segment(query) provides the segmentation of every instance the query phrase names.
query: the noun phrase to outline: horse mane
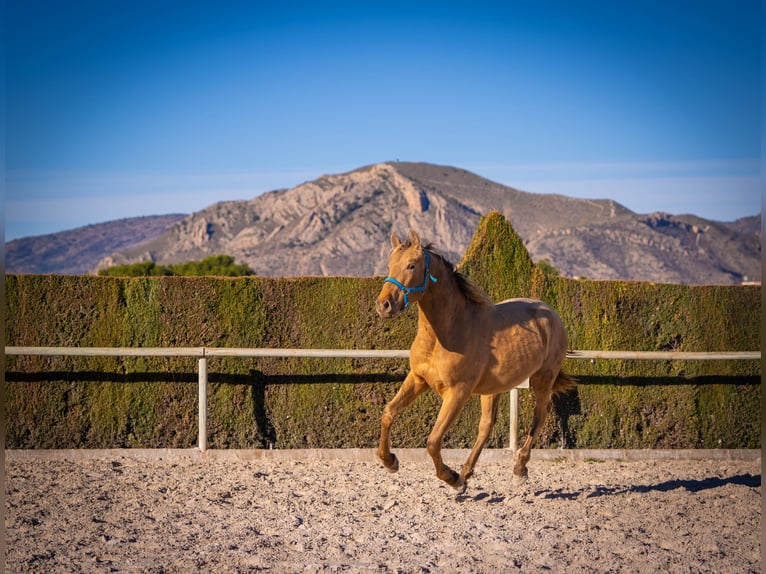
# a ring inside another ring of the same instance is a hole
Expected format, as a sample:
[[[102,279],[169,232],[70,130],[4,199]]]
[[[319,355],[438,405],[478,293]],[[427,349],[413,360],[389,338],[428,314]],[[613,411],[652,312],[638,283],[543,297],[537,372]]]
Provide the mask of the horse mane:
[[[456,282],[459,292],[470,302],[481,305],[492,305],[493,303],[490,297],[478,286],[469,279],[462,273],[456,270],[455,266],[451,263],[443,256],[435,251],[434,243],[428,243],[424,248],[432,257],[441,260],[446,269],[450,271]]]

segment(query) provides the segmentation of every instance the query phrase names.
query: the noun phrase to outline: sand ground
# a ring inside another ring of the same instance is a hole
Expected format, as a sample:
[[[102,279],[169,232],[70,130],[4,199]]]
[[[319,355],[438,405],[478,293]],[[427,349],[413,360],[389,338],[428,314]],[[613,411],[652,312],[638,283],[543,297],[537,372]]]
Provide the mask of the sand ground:
[[[436,479],[429,461],[402,461],[400,473],[390,474],[374,461],[326,460],[139,460],[119,456],[82,460],[6,460],[6,572],[270,572],[459,573],[538,572],[694,572],[737,573],[760,572],[761,461],[714,460],[692,461],[530,461],[528,483],[514,487],[509,463],[481,460],[465,494],[459,495]],[[460,461],[445,459],[456,467]]]

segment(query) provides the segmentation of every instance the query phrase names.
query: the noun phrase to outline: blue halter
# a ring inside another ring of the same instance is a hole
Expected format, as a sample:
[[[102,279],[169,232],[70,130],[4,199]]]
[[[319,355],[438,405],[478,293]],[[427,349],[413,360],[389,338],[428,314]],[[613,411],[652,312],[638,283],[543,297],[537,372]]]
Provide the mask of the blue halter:
[[[429,269],[429,264],[430,260],[428,250],[425,253],[425,263],[424,280],[422,285],[418,287],[406,287],[399,281],[392,277],[387,277],[384,282],[392,283],[402,291],[404,295],[404,307],[406,310],[409,306],[409,302],[408,295],[411,293],[418,293],[425,292],[429,278],[433,283],[437,283],[437,278],[430,274]]]

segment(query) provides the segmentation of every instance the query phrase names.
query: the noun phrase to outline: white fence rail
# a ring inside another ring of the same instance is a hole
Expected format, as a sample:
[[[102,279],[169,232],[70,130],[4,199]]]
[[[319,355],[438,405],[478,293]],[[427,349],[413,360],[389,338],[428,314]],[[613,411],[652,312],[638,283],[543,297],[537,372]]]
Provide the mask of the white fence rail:
[[[54,356],[85,356],[193,357],[198,358],[199,405],[198,410],[198,447],[201,452],[207,451],[208,357],[260,357],[343,358],[373,358],[404,359],[409,358],[409,350],[324,349],[231,348],[189,347],[166,348],[162,347],[57,347],[32,346],[5,346],[5,355]],[[761,360],[761,352],[689,352],[667,351],[650,352],[636,351],[582,351],[569,351],[567,357],[573,359],[642,360]],[[514,451],[518,449],[518,387],[510,390],[510,435],[509,448]],[[521,388],[528,387],[528,381]]]

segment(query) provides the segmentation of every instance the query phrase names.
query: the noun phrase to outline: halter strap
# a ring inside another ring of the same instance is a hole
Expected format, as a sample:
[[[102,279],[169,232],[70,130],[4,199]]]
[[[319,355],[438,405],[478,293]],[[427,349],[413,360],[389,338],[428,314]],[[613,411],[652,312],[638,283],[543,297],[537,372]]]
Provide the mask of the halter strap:
[[[388,282],[393,284],[403,292],[404,298],[404,307],[406,310],[409,306],[409,299],[408,297],[410,293],[416,293],[425,292],[429,279],[434,283],[437,283],[437,278],[430,274],[429,269],[430,258],[428,250],[425,253],[425,261],[424,280],[422,285],[417,287],[406,287],[398,280],[392,277],[385,278],[384,283]]]

